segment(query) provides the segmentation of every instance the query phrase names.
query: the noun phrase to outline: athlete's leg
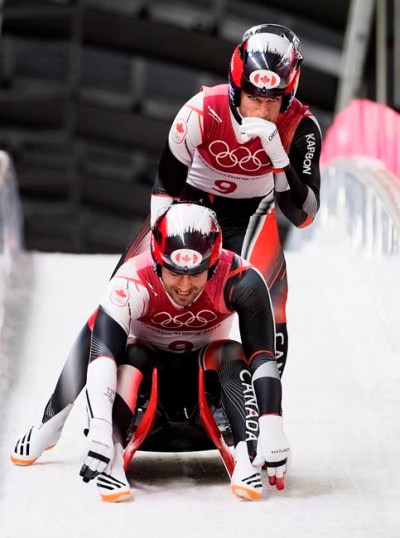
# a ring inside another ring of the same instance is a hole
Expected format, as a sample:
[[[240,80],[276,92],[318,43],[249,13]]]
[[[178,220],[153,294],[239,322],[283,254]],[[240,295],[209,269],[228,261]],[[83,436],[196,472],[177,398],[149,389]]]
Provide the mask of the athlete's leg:
[[[136,234],[128,245],[125,250],[113,271],[110,278],[112,278],[121,265],[126,261],[131,258],[141,253],[145,250],[150,247],[150,217],[148,216],[145,220]]]
[[[46,422],[70,404],[72,405],[82,390],[86,383],[87,370],[89,359],[90,340],[91,328],[87,322],[78,335],[68,356],[58,380],[54,391],[47,404],[43,415],[42,422]]]
[[[42,419],[40,423],[30,428],[27,433],[18,440],[11,454],[11,458],[14,463],[25,465],[32,464],[42,453],[46,449],[55,445],[61,436],[62,430],[72,408],[73,404],[85,385],[86,381],[91,336],[91,332],[95,319],[96,311],[81,330],[77,337],[67,358],[57,382],[54,390],[45,407]],[[114,270],[113,274],[125,260],[143,251],[149,244],[149,219],[146,220],[142,227],[127,248]]]
[[[11,455],[11,459],[14,463],[22,465],[29,465],[35,462],[45,450],[54,446],[59,440],[65,423],[72,409],[75,400],[85,385],[89,354],[90,338],[90,329],[87,323],[79,334],[71,350],[57,383],[56,387],[45,408],[42,420],[39,424],[32,426],[28,432],[18,440]]]
[[[259,470],[251,465],[256,453],[256,446],[258,435],[258,412],[257,403],[251,380],[251,375],[248,369],[241,344],[234,341],[227,340],[213,343],[207,346],[202,353],[200,360],[201,365],[204,370],[213,370],[217,372],[221,386],[222,403],[231,426],[235,450],[235,466],[231,481],[231,487],[235,494],[243,497],[256,499],[261,497],[262,485]]]
[[[286,308],[288,289],[286,266],[281,278],[275,281],[270,288],[271,299],[274,312],[275,322],[275,337],[276,359],[281,378],[285,367],[288,354],[288,336],[286,316]]]
[[[242,256],[252,263],[263,274],[269,289],[274,313],[276,332],[276,357],[281,376],[286,363],[288,351],[288,338],[286,312],[286,306],[288,289],[286,263],[278,232],[275,209],[266,214],[256,214],[251,217],[243,245]]]

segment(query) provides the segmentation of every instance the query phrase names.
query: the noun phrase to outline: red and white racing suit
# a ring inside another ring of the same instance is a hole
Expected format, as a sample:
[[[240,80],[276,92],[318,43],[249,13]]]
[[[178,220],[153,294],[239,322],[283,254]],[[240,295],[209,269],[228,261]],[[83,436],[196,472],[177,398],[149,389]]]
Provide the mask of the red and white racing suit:
[[[187,402],[191,399],[193,410],[197,405],[197,390],[193,387],[191,374],[201,365],[203,369],[216,371],[220,379],[224,406],[227,412],[236,444],[242,440],[248,442],[250,456],[255,454],[258,429],[257,414],[280,414],[282,389],[274,351],[274,322],[268,289],[260,273],[233,252],[224,250],[213,275],[206,283],[202,292],[191,305],[184,307],[175,304],[166,292],[161,279],[156,273],[151,253],[147,250],[124,263],[110,281],[103,295],[93,328],[90,363],[99,358],[111,358],[118,364],[120,373],[116,400],[117,410],[114,414],[114,421],[119,428],[122,442],[126,444],[129,426],[133,421],[140,385],[152,360],[163,375],[161,386],[161,400],[183,401],[182,408],[191,409]],[[238,314],[242,344],[232,341],[230,335],[234,314]],[[92,402],[88,401],[88,411],[93,409]]]

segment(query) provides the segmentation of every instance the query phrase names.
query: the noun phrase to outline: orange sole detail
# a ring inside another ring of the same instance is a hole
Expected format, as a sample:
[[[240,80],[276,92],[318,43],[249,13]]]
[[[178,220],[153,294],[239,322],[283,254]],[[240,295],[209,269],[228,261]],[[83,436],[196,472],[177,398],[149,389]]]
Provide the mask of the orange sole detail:
[[[131,497],[131,492],[125,492],[120,492],[108,495],[101,495],[101,497],[102,501],[107,502],[117,502],[126,500]]]
[[[249,500],[258,500],[262,498],[262,492],[258,492],[248,488],[244,487],[245,486],[232,485],[231,488],[234,494],[240,498],[243,498]]]
[[[36,458],[28,460],[21,459],[16,457],[11,454],[10,455],[10,459],[14,464],[24,466],[28,466],[33,464],[38,458]],[[51,445],[44,449],[44,451],[51,450],[53,447],[54,449],[55,444],[53,445]]]
[[[10,457],[10,459],[14,464],[22,466],[28,466],[33,464],[37,459],[37,458],[30,460],[25,460],[17,458],[11,454]]]

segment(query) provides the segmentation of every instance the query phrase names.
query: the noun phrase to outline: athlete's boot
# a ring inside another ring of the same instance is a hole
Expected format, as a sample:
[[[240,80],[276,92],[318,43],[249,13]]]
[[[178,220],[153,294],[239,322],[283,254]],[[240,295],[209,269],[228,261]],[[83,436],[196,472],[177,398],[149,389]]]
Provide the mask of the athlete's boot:
[[[252,465],[249,458],[246,441],[240,441],[235,450],[235,465],[231,480],[231,488],[234,494],[242,498],[249,500],[254,500],[262,498],[262,486],[260,469]]]
[[[97,477],[96,482],[97,489],[103,501],[112,502],[117,502],[127,500],[131,495],[130,486],[124,471],[123,454],[123,449],[120,443],[116,443],[115,448],[114,459],[109,470],[108,469]]]
[[[10,455],[10,459],[14,464],[26,466],[33,464],[42,454],[46,450],[51,448],[59,441],[66,420],[74,404],[70,404],[56,415],[44,423],[32,426],[26,434],[18,440],[13,451]]]

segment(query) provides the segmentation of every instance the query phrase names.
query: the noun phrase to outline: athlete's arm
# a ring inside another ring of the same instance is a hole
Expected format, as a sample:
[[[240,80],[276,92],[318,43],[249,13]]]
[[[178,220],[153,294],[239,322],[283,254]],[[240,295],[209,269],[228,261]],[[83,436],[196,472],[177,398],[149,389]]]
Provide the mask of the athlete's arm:
[[[252,381],[259,411],[259,434],[257,446],[257,455],[253,463],[255,466],[266,464],[270,485],[276,485],[279,489],[283,489],[283,476],[290,447],[283,428],[282,409],[282,387],[274,352],[274,322],[269,294],[267,287],[264,280],[258,271],[251,267],[243,268],[239,267],[239,271],[233,272],[231,278],[227,280],[226,300],[228,305],[236,310],[238,315],[243,348],[249,363],[249,367],[252,374]]]
[[[290,164],[281,172],[276,173],[275,184],[275,195],[277,203],[285,216],[297,227],[304,227],[310,224],[314,219],[320,204],[319,194],[320,190],[320,172],[319,163],[321,148],[321,134],[317,120],[313,116],[302,118],[295,132],[289,154]]]
[[[202,142],[203,124],[203,92],[199,92],[186,103],[180,110],[173,121],[169,134],[168,141],[164,148],[160,161],[157,176],[152,190],[151,199],[151,223],[153,224],[157,217],[161,209],[171,204],[173,200],[178,199],[185,185],[188,172],[191,165],[195,148]]]
[[[90,350],[90,359],[88,367],[86,389],[87,410],[89,418],[89,429],[86,444],[85,454],[80,474],[84,482],[88,482],[106,470],[114,454],[113,423],[113,407],[117,386],[117,366],[125,354],[130,318],[142,310],[143,306],[141,292],[143,288],[132,265],[132,260],[120,267],[115,277],[109,281],[98,310],[92,334]]]
[[[232,271],[232,275],[227,281],[225,289],[225,300],[228,308],[237,312],[239,320],[239,326],[243,349],[250,368],[260,414],[281,414],[281,408],[282,388],[278,369],[275,358],[275,335],[274,320],[269,292],[264,280],[258,271],[251,267],[239,267]],[[235,257],[236,261],[241,258]]]
[[[108,283],[102,297],[93,329],[90,353],[90,362],[103,355],[113,359],[118,363],[125,351],[127,339],[129,335],[131,321],[138,318],[145,313],[148,305],[149,295],[147,288],[140,280],[133,266],[132,261],[128,261],[119,269],[117,273]]]

